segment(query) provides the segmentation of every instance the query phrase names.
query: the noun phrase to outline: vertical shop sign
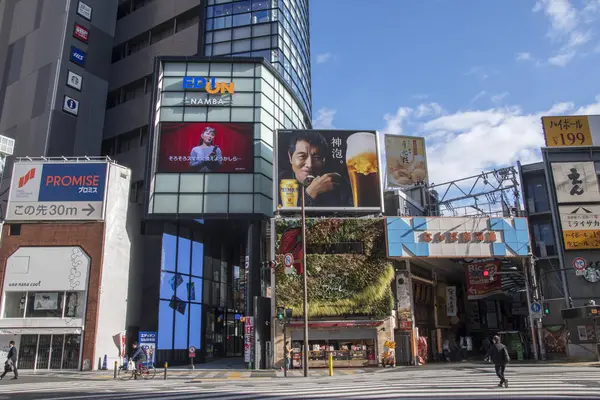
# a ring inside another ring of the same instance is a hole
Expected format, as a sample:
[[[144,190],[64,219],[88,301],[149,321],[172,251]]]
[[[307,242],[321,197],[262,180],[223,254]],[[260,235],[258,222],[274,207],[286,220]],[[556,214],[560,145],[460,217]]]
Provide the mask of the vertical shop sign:
[[[410,281],[410,277],[408,271],[399,271],[396,276],[396,292],[397,308],[398,328],[404,331],[412,329],[412,315],[411,304]]]
[[[245,317],[244,336],[244,362],[248,363],[252,361],[253,349],[254,324],[254,317]]]
[[[552,171],[558,203],[582,203],[586,202],[591,203],[600,201],[600,194],[594,162],[566,162],[562,163],[552,163]]]
[[[447,316],[452,317],[457,316],[457,303],[456,286],[447,286],[446,289],[446,300]]]

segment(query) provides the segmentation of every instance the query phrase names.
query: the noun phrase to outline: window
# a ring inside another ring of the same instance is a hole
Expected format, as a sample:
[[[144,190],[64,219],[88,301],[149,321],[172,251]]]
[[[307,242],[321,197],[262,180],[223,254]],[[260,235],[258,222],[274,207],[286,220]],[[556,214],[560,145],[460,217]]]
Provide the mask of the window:
[[[161,24],[157,26],[151,30],[151,44],[156,43],[170,36],[174,33],[174,23],[175,23],[174,19]]]
[[[535,248],[534,252],[537,257],[543,257],[552,256],[556,255],[556,246],[554,240],[554,235],[552,225],[550,221],[537,222],[535,221],[530,224],[532,224]]]
[[[65,310],[64,317],[77,318],[83,318],[83,314],[84,304],[85,299],[84,292],[79,291],[79,292],[66,292]]]
[[[24,316],[25,306],[27,294],[26,292],[5,292],[4,318],[23,318]]]
[[[133,203],[142,204],[143,199],[143,195],[144,181],[140,180],[140,181],[133,182],[130,187],[130,192],[129,201]]]
[[[199,7],[195,7],[195,8],[188,11],[175,18],[176,32],[181,31],[198,23],[199,21],[199,14],[200,12]]]
[[[25,318],[61,318],[63,314],[62,311],[64,292],[29,292],[28,295]]]
[[[550,208],[548,198],[546,182],[543,174],[539,174],[527,180],[525,194],[529,213],[536,213],[548,211]]]

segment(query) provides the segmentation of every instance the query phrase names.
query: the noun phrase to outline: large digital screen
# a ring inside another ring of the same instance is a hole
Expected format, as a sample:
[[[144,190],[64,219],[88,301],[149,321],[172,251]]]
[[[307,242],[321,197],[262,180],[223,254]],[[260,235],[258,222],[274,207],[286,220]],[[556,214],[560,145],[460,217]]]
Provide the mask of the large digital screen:
[[[169,172],[186,173],[220,173],[253,172],[253,123],[206,123],[192,122],[190,123],[161,123],[157,167],[156,172],[161,173]]]
[[[301,205],[301,187],[305,187],[304,201],[306,209],[325,210],[360,210],[379,211],[382,207],[382,196],[377,133],[373,131],[307,130],[280,130],[277,134],[276,192],[274,196],[279,211],[297,211]]]

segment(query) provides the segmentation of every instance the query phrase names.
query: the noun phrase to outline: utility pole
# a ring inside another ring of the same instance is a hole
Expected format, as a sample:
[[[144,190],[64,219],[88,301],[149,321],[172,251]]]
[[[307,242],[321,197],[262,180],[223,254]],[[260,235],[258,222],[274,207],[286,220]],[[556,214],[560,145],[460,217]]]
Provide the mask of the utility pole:
[[[305,184],[302,184],[301,197],[301,213],[302,235],[302,246],[303,280],[303,301],[304,323],[304,338],[303,361],[303,367],[304,377],[308,377],[308,353],[309,349],[308,336],[308,294],[307,285],[306,240],[306,230],[305,207]],[[307,179],[311,179],[310,175]]]
[[[542,299],[540,293],[539,287],[537,283],[535,268],[535,262],[532,256],[529,263],[529,270],[531,278],[531,283],[534,299],[539,302],[543,305]],[[537,318],[536,323],[537,332],[539,347],[539,354],[542,361],[546,360],[546,351],[543,340],[542,329],[542,318]]]

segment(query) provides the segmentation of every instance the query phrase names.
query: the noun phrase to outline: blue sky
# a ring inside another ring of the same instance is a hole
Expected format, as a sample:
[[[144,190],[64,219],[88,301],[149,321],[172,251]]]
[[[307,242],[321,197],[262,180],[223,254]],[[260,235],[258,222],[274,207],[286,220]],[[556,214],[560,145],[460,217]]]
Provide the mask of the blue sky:
[[[425,136],[427,145],[430,180],[439,183],[475,174],[484,170],[521,162],[527,163],[539,160],[539,147],[544,145],[540,119],[541,115],[600,114],[600,0],[368,0],[311,0],[311,30],[313,117],[315,128],[376,129],[383,133]]]

